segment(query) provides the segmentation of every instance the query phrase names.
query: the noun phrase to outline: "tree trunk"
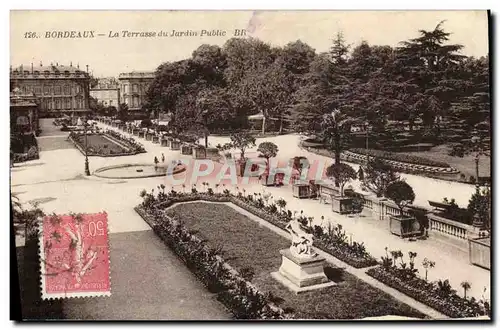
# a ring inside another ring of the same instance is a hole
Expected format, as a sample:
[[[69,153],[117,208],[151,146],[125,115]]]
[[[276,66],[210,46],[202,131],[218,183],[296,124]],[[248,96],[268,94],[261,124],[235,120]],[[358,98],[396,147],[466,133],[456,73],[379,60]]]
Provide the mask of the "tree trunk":
[[[205,133],[205,148],[208,148],[208,135],[209,134]]]
[[[265,132],[266,122],[266,117],[264,114],[262,122],[262,128],[261,132],[264,136]]]
[[[281,116],[280,120],[280,124],[279,133],[281,136],[283,129],[283,117]]]

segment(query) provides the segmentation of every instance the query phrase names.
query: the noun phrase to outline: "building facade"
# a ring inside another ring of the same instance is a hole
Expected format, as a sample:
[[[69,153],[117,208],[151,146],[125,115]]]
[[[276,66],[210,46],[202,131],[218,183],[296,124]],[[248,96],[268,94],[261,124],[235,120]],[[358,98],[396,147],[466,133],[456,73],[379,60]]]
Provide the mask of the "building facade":
[[[39,132],[39,121],[38,117],[39,111],[39,102],[34,94],[25,94],[18,88],[16,88],[10,92],[10,136],[11,134],[10,149],[13,154],[29,154],[27,159],[25,160],[38,158],[38,145],[35,137]]]
[[[90,89],[90,96],[97,100],[97,102],[101,103],[104,107],[111,106],[118,108],[120,101],[120,94],[119,83],[115,78],[111,77],[112,78],[102,78],[98,79],[97,84]]]
[[[19,88],[17,88],[10,92],[10,125],[12,133],[31,134],[37,134],[39,129],[39,122],[38,118],[39,114],[39,102],[34,94],[23,94]]]
[[[48,117],[51,116],[59,116],[65,114],[81,114],[90,111],[89,106],[89,90],[90,76],[87,72],[80,70],[79,66],[65,66],[56,64],[48,66],[21,66],[10,70],[10,81],[11,89],[18,88],[22,94],[34,94],[39,101],[40,109],[40,116]]]
[[[134,72],[127,73],[121,73],[119,76],[120,102],[127,104],[130,111],[137,111],[141,110],[146,101],[146,93],[148,89],[154,78],[154,72]]]

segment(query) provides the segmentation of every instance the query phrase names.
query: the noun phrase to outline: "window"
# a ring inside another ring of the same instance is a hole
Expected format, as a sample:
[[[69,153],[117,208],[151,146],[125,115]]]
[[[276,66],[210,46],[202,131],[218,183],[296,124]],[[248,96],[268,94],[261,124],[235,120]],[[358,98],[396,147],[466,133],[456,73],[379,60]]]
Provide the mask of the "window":
[[[47,102],[47,108],[48,110],[52,110],[53,108],[53,106],[52,99],[48,99]]]
[[[78,109],[82,109],[83,107],[83,99],[80,97],[78,97],[76,101],[76,108]]]
[[[39,71],[35,70],[34,73],[35,76],[37,76],[41,73]]]
[[[133,93],[137,93],[138,91],[138,85],[137,84],[133,84],[132,87],[132,91]]]
[[[64,93],[65,95],[69,95],[71,94],[71,90],[69,85],[65,85],[64,88]]]
[[[43,87],[44,91],[44,94],[47,95],[51,92],[50,91],[49,86],[45,86]]]
[[[41,88],[40,86],[36,86],[35,89],[34,93],[37,95],[40,95],[41,93]]]
[[[59,110],[61,108],[60,103],[60,99],[55,99],[55,109]]]
[[[55,95],[61,95],[62,93],[62,87],[60,86],[56,86],[55,85],[54,90]]]
[[[48,76],[49,74],[50,76],[50,72],[47,70],[45,70],[44,73],[44,75]]]
[[[31,73],[29,71],[25,70],[24,73],[25,75],[29,75]]]
[[[71,98],[67,98],[66,101],[66,109],[71,109]]]

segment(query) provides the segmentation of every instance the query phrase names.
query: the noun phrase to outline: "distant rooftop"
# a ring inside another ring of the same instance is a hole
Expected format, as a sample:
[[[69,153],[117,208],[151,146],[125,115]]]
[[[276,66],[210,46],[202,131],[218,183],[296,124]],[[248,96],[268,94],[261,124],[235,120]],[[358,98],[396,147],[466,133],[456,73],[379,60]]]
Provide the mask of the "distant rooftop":
[[[50,65],[37,65],[33,64],[26,65],[22,65],[15,67],[11,67],[10,71],[11,77],[16,78],[33,78],[37,79],[50,78],[54,78],[75,77],[75,76],[83,78],[88,77],[88,74],[85,69],[81,68],[77,65],[60,65],[57,63]]]
[[[120,73],[118,80],[119,79],[127,79],[140,78],[153,79],[155,76],[155,72],[153,71],[131,71],[133,72],[124,73]]]

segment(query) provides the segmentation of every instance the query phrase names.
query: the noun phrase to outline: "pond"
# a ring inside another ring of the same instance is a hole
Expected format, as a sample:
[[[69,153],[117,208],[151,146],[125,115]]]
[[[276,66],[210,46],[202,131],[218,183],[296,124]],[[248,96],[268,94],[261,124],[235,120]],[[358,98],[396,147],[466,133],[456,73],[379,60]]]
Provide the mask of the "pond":
[[[168,171],[166,166],[158,166],[156,167],[152,164],[123,164],[119,165],[109,166],[97,169],[94,173],[95,176],[103,178],[120,179],[126,179],[143,178],[161,176],[166,176]],[[173,169],[173,174],[179,173],[186,170],[185,165],[178,165]]]

